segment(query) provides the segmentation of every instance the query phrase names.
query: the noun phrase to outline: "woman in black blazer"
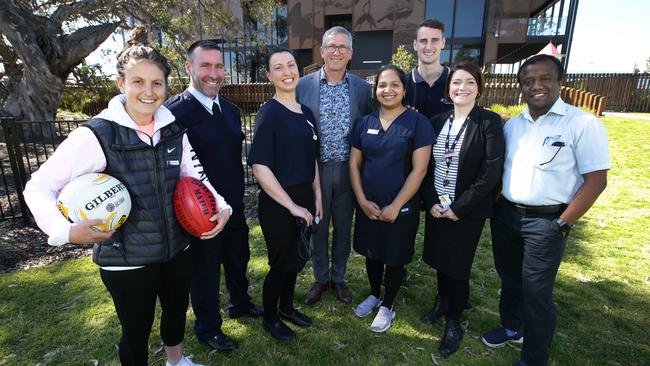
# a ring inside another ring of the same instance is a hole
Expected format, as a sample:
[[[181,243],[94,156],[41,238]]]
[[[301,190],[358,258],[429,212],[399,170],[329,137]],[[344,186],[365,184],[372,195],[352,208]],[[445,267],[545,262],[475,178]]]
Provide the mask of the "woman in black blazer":
[[[469,298],[469,276],[476,248],[486,219],[491,216],[497,186],[501,179],[505,148],[502,118],[495,113],[476,106],[476,100],[484,90],[480,69],[473,64],[460,64],[453,67],[448,78],[446,95],[454,104],[454,110],[432,117],[431,121],[438,137],[433,149],[433,155],[421,191],[426,210],[423,260],[437,270],[438,291],[433,309],[422,317],[426,321],[435,321],[444,315],[447,320],[439,349],[445,358],[457,350],[463,335],[463,330],[459,322],[460,315]]]

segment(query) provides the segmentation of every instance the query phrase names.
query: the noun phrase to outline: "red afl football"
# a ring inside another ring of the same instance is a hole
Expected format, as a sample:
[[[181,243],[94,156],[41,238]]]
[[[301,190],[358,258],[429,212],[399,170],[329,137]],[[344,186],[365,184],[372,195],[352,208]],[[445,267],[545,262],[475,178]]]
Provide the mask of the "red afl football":
[[[191,177],[181,177],[176,184],[173,201],[175,215],[181,227],[190,234],[196,237],[200,237],[202,233],[209,231],[215,227],[216,222],[211,222],[209,219],[218,212],[215,198],[211,191],[198,179]]]

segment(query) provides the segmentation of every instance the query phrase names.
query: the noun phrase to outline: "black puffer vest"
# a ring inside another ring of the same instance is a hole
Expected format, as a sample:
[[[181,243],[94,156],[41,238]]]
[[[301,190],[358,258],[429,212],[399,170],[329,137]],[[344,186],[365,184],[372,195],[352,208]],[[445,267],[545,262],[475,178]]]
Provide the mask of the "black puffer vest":
[[[184,130],[174,122],[162,128],[160,141],[155,147],[145,143],[139,138],[134,130],[104,119],[93,119],[83,125],[93,131],[103,150],[107,163],[104,172],[116,178],[125,185],[131,197],[132,207],[128,218],[109,240],[93,245],[93,261],[101,266],[136,266],[169,261],[185,248],[189,241],[186,233],[180,227],[173,212],[173,193],[180,174],[180,166],[182,154],[182,142]]]

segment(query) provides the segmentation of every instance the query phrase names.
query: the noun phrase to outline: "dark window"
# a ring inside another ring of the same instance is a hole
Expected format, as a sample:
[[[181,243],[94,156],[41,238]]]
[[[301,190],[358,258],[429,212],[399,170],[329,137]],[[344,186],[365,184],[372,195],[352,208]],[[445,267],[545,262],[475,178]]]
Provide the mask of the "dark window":
[[[335,26],[340,26],[345,28],[350,31],[352,28],[352,14],[341,14],[339,15],[329,15],[325,16],[325,25],[324,29],[329,29]]]
[[[454,0],[426,0],[426,19],[434,18],[442,22],[445,26],[445,34],[447,37],[451,37],[451,32],[453,16],[454,8]]]
[[[454,28],[454,38],[473,37],[482,37],[485,0],[457,0]]]
[[[376,70],[382,65],[390,63],[392,55],[392,47],[393,31],[367,31],[365,32],[355,32],[353,42],[354,53],[351,62],[351,68],[356,70],[361,69],[369,69]]]

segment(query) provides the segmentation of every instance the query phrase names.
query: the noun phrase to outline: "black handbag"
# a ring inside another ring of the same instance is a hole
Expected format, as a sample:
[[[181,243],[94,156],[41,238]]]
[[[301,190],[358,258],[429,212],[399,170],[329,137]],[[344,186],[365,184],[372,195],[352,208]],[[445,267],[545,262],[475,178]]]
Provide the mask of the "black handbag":
[[[313,225],[307,225],[306,221],[300,218],[299,217],[296,221],[299,230],[299,234],[297,239],[298,253],[299,258],[306,261],[310,259],[312,254],[312,249],[313,249],[311,240],[312,236],[316,231],[316,226],[312,224]]]

